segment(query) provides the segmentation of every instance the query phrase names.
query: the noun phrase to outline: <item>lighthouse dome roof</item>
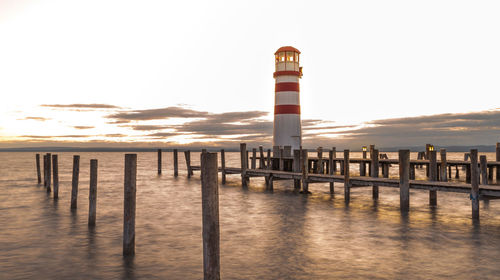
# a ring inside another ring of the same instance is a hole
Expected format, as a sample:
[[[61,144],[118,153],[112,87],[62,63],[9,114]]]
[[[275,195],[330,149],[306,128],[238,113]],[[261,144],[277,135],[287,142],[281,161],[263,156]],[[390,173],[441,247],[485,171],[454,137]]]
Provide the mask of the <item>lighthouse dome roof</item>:
[[[280,52],[286,52],[284,51],[294,52],[298,52],[296,53],[300,54],[300,51],[297,49],[291,46],[282,46],[284,47],[280,47],[275,53],[276,54]]]

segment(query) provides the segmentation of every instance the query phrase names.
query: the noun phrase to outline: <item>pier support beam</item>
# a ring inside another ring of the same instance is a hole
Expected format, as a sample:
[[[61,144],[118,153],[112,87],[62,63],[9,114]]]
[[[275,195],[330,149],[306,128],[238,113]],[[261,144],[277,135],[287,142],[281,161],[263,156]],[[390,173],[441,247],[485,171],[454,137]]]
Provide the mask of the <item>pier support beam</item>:
[[[51,154],[49,153],[47,153],[47,184],[46,188],[47,193],[50,193],[51,191],[51,180]]]
[[[318,159],[317,166],[317,173],[320,174],[324,174],[323,163],[323,157],[322,159],[323,153],[323,149],[322,147],[318,147],[317,150],[317,155]]]
[[[193,174],[192,168],[191,167],[190,152],[191,151],[188,150],[184,151],[184,155],[186,163],[187,171],[187,177],[190,178]],[[223,176],[225,176],[225,171],[223,171]]]
[[[472,217],[473,221],[479,221],[479,181],[478,158],[478,153],[477,149],[474,149],[470,150],[470,156],[471,164],[470,162],[471,184],[471,192],[470,196],[472,205]]]
[[[446,182],[448,181],[447,166],[447,160],[446,149],[442,148],[440,150],[440,156],[441,160],[440,165],[440,181]]]
[[[347,149],[345,150],[344,151],[344,193],[345,203],[348,204],[350,200],[350,188],[349,169],[349,153],[350,153],[348,149]]]
[[[429,159],[429,163],[428,167],[429,173],[429,180],[432,181],[437,181],[437,164],[436,151],[428,151]],[[432,207],[437,205],[437,191],[435,190],[430,190],[429,193],[429,203]]]
[[[371,159],[371,177],[376,178],[380,177],[379,176],[379,153],[378,149],[373,149],[372,148],[370,157]],[[372,188],[372,198],[374,199],[378,199],[379,197],[379,188],[378,186],[374,184]]]
[[[410,156],[410,150],[399,150],[399,176],[400,180],[399,184],[400,192],[400,210],[405,213],[409,211],[409,190]]]
[[[308,175],[309,171],[308,166],[308,150],[303,148],[301,156],[302,177],[302,191],[304,194],[308,194],[309,193],[308,188]]]
[[[251,165],[251,169],[256,169],[256,157],[257,153],[256,152],[256,148],[252,148],[252,154]]]
[[[96,224],[96,216],[97,194],[97,181],[98,163],[97,159],[91,159],[90,162],[90,175],[89,196],[89,212],[88,225],[91,226],[95,226]]]
[[[300,166],[301,168],[300,161],[300,150],[293,149],[293,158],[294,156],[293,163],[293,172],[297,173],[301,172]],[[299,179],[294,179],[294,189],[299,189],[300,191],[301,184]]]
[[[159,149],[157,151],[157,162],[158,174],[161,174],[162,172],[162,151],[163,150]]]
[[[240,151],[241,169],[242,187],[247,187],[246,173],[247,167],[247,156],[246,143],[240,143]]]
[[[174,176],[177,177],[178,175],[178,150],[176,149],[174,149],[173,152],[174,169]]]
[[[259,146],[259,169],[264,169],[265,167],[265,160],[264,155],[263,146]]]
[[[36,166],[37,176],[37,180],[38,184],[41,184],[41,178],[40,161],[40,154],[36,154]]]
[[[124,187],[124,204],[123,227],[123,255],[126,256],[135,255],[135,223],[136,201],[136,185],[137,163],[137,154],[125,154]]]
[[[480,171],[481,179],[480,183],[483,185],[488,185],[487,165],[487,160],[486,155],[481,155],[480,158]]]
[[[226,172],[225,167],[226,169],[225,160],[225,150],[223,149],[221,149],[221,174],[222,184],[226,184]]]
[[[52,155],[52,161],[53,169],[52,167],[53,175],[53,190],[54,188],[53,197],[54,199],[58,199],[59,184],[58,167],[58,155]]]
[[[73,158],[73,162],[72,183],[71,200],[71,204],[70,209],[74,211],[77,207],[78,188],[79,178],[79,166],[80,156],[78,155],[74,155]]]
[[[497,142],[496,145],[496,161],[499,162],[500,162],[500,142]],[[496,183],[499,184],[500,182],[500,166],[497,166],[496,169]]]
[[[329,175],[335,174],[334,173],[334,168],[333,168],[335,164],[334,159],[333,161],[334,155],[334,151],[333,149],[329,151]],[[333,194],[334,194],[334,183],[333,181],[329,183],[330,187],[330,193]]]

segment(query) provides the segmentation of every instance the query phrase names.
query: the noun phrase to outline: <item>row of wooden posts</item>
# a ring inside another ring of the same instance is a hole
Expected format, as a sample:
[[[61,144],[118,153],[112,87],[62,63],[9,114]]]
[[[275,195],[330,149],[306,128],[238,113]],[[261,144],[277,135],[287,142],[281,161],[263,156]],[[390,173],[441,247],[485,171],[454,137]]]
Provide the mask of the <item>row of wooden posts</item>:
[[[220,279],[219,219],[218,198],[218,186],[217,153],[204,153],[201,155],[202,175],[202,215],[203,231],[204,279]],[[123,256],[131,256],[135,255],[135,230],[136,196],[137,154],[125,154],[124,189],[123,239]],[[58,175],[58,156],[47,153],[43,158],[44,186],[50,194],[51,190],[51,181],[54,183],[54,199],[58,199],[58,190],[59,186]],[[97,159],[90,159],[89,213],[88,224],[90,228],[96,226],[97,186],[97,174],[98,170]],[[80,156],[74,154],[73,159],[73,170],[71,200],[71,204],[70,208],[73,212],[77,207]],[[41,184],[40,154],[36,154],[36,166],[38,183]],[[161,151],[158,159],[159,167],[159,173],[161,173]],[[53,170],[53,180],[51,180],[51,169]],[[175,175],[179,174],[176,168]],[[177,156],[173,157],[177,162]]]

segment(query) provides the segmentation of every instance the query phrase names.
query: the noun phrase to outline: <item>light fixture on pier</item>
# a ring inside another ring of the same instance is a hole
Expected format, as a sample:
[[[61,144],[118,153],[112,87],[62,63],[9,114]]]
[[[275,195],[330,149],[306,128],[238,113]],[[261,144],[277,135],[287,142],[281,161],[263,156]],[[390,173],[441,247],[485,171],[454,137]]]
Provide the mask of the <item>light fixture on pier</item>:
[[[363,146],[362,149],[363,152],[366,152],[367,150],[367,146]]]

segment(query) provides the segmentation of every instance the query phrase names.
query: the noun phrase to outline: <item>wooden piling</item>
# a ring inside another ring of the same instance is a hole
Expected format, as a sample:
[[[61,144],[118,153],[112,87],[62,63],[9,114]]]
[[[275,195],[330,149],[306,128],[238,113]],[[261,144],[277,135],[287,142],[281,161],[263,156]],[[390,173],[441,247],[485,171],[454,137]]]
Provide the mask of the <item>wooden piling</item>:
[[[43,155],[43,185],[45,189],[47,186],[47,155],[45,155],[47,154]]]
[[[432,181],[437,181],[437,164],[436,151],[429,151],[429,163],[428,167],[429,173],[429,180]],[[432,207],[433,206],[437,205],[437,191],[435,190],[430,190],[429,193],[429,203]]]
[[[91,159],[90,162],[90,176],[89,197],[89,214],[88,225],[91,226],[95,226],[96,222],[96,216],[97,194],[97,181],[98,163],[97,159]]]
[[[73,163],[72,182],[71,201],[71,209],[76,209],[77,207],[78,188],[79,176],[79,164],[80,156],[78,155],[74,155],[73,158]]]
[[[333,149],[329,151],[329,165],[328,174],[330,175],[334,174],[334,166],[335,164],[333,159],[334,157],[334,151]],[[333,182],[329,182],[330,188],[330,193],[333,194],[334,192],[334,182],[332,181]]]
[[[36,166],[37,176],[37,180],[38,184],[41,184],[41,177],[40,160],[40,154],[36,154]]]
[[[267,161],[266,165],[266,169],[269,170],[273,169],[272,168],[272,162],[271,153],[271,149],[267,149],[267,157],[266,161]]]
[[[219,209],[218,186],[217,153],[205,153],[201,155],[202,183],[202,219],[203,251],[204,279],[220,279],[220,250]]]
[[[415,166],[416,168],[415,164],[410,163],[409,179],[411,180],[415,180]]]
[[[279,153],[279,169],[280,171],[284,171],[284,158],[283,160],[284,154],[284,149],[282,148],[280,148]]]
[[[360,165],[360,176],[366,176],[366,164],[365,162],[361,162]],[[364,150],[362,152],[362,158],[365,159],[367,158],[367,152],[368,151]],[[364,148],[366,148],[365,146]]]
[[[263,150],[263,146],[259,146],[259,169],[264,169],[265,163],[264,153]]]
[[[409,212],[409,191],[410,155],[410,150],[399,150],[399,175],[400,183],[399,181],[400,195],[400,212]]]
[[[379,176],[379,150],[374,148],[371,152],[370,156],[371,162],[371,169],[370,174],[371,172],[371,177],[376,178],[380,177]],[[373,184],[372,189],[372,198],[374,199],[378,199],[379,197],[379,188],[377,185]]]
[[[500,142],[497,142],[496,145],[496,161],[499,162],[500,162]],[[498,185],[500,182],[500,166],[497,166],[496,169],[496,181]]]
[[[159,149],[157,151],[157,162],[158,174],[161,174],[162,172],[162,151],[163,150]]]
[[[173,152],[174,169],[174,176],[177,177],[178,175],[178,150],[176,149],[174,149]]]
[[[332,169],[333,173],[331,174],[335,174],[337,170],[336,162],[337,161],[333,160],[332,165],[331,164],[330,169]],[[337,154],[336,156],[336,147],[332,147],[331,153],[332,151],[332,157],[335,158],[336,158]]]
[[[447,166],[447,158],[446,149],[442,148],[440,150],[440,156],[441,160],[440,165],[440,181],[446,182],[448,181]]]
[[[53,175],[53,189],[54,187],[53,197],[54,199],[58,199],[59,184],[58,167],[58,156],[56,155],[52,155],[52,161],[53,169],[52,167]]]
[[[487,160],[486,155],[481,155],[480,158],[480,174],[481,179],[480,184],[484,185],[488,185],[487,165]]]
[[[470,168],[466,166],[464,166],[464,167],[466,171],[466,183],[471,183],[471,168]],[[470,153],[466,153],[465,155],[464,153],[464,161],[467,161],[470,157]]]
[[[458,165],[456,165],[455,168],[455,179],[459,179],[459,172]]]
[[[309,160],[308,159],[308,150],[306,149],[302,149],[301,159],[302,175],[302,192],[306,194],[309,193],[308,188],[308,172],[309,174],[308,164]]]
[[[374,158],[373,157],[373,150],[375,149],[375,145],[371,144],[370,146],[369,144],[369,151],[370,159]],[[371,160],[369,164],[369,170],[368,168],[369,176],[370,177],[372,177],[372,166],[371,168],[373,160]]]
[[[222,184],[226,184],[226,175],[225,154],[225,150],[223,149],[221,149],[221,177],[222,181],[221,182]]]
[[[344,156],[344,193],[345,203],[349,203],[350,199],[350,189],[349,170],[349,151],[350,150],[346,149],[343,154]]]
[[[256,152],[256,148],[252,148],[252,154],[251,165],[251,169],[256,169],[256,158],[257,154]]]
[[[247,187],[246,173],[247,167],[247,156],[246,143],[240,143],[240,151],[241,169],[242,187]]]
[[[301,171],[300,168],[300,150],[293,149],[293,158],[294,156],[293,163],[293,172],[297,173]],[[294,189],[300,189],[301,186],[300,181],[299,179],[294,179]]]
[[[473,149],[471,150],[470,151],[470,162],[471,184],[471,193],[470,195],[472,207],[472,218],[475,222],[479,220],[479,181],[478,158],[478,153],[477,149]]]
[[[318,163],[317,164],[317,173],[322,174],[324,174],[323,163],[323,149],[322,147],[318,147],[317,150]]]
[[[123,232],[123,256],[130,256],[135,254],[135,225],[136,203],[136,185],[137,163],[137,154],[126,154],[125,157],[124,184],[124,197]]]
[[[49,153],[47,153],[47,190],[46,188],[47,193],[51,192],[51,154]]]
[[[191,167],[190,152],[191,151],[188,150],[184,151],[184,155],[186,163],[187,173],[187,177],[190,178],[193,174],[192,168]],[[222,171],[224,177],[225,179],[225,170]],[[222,151],[223,153],[223,150]]]

